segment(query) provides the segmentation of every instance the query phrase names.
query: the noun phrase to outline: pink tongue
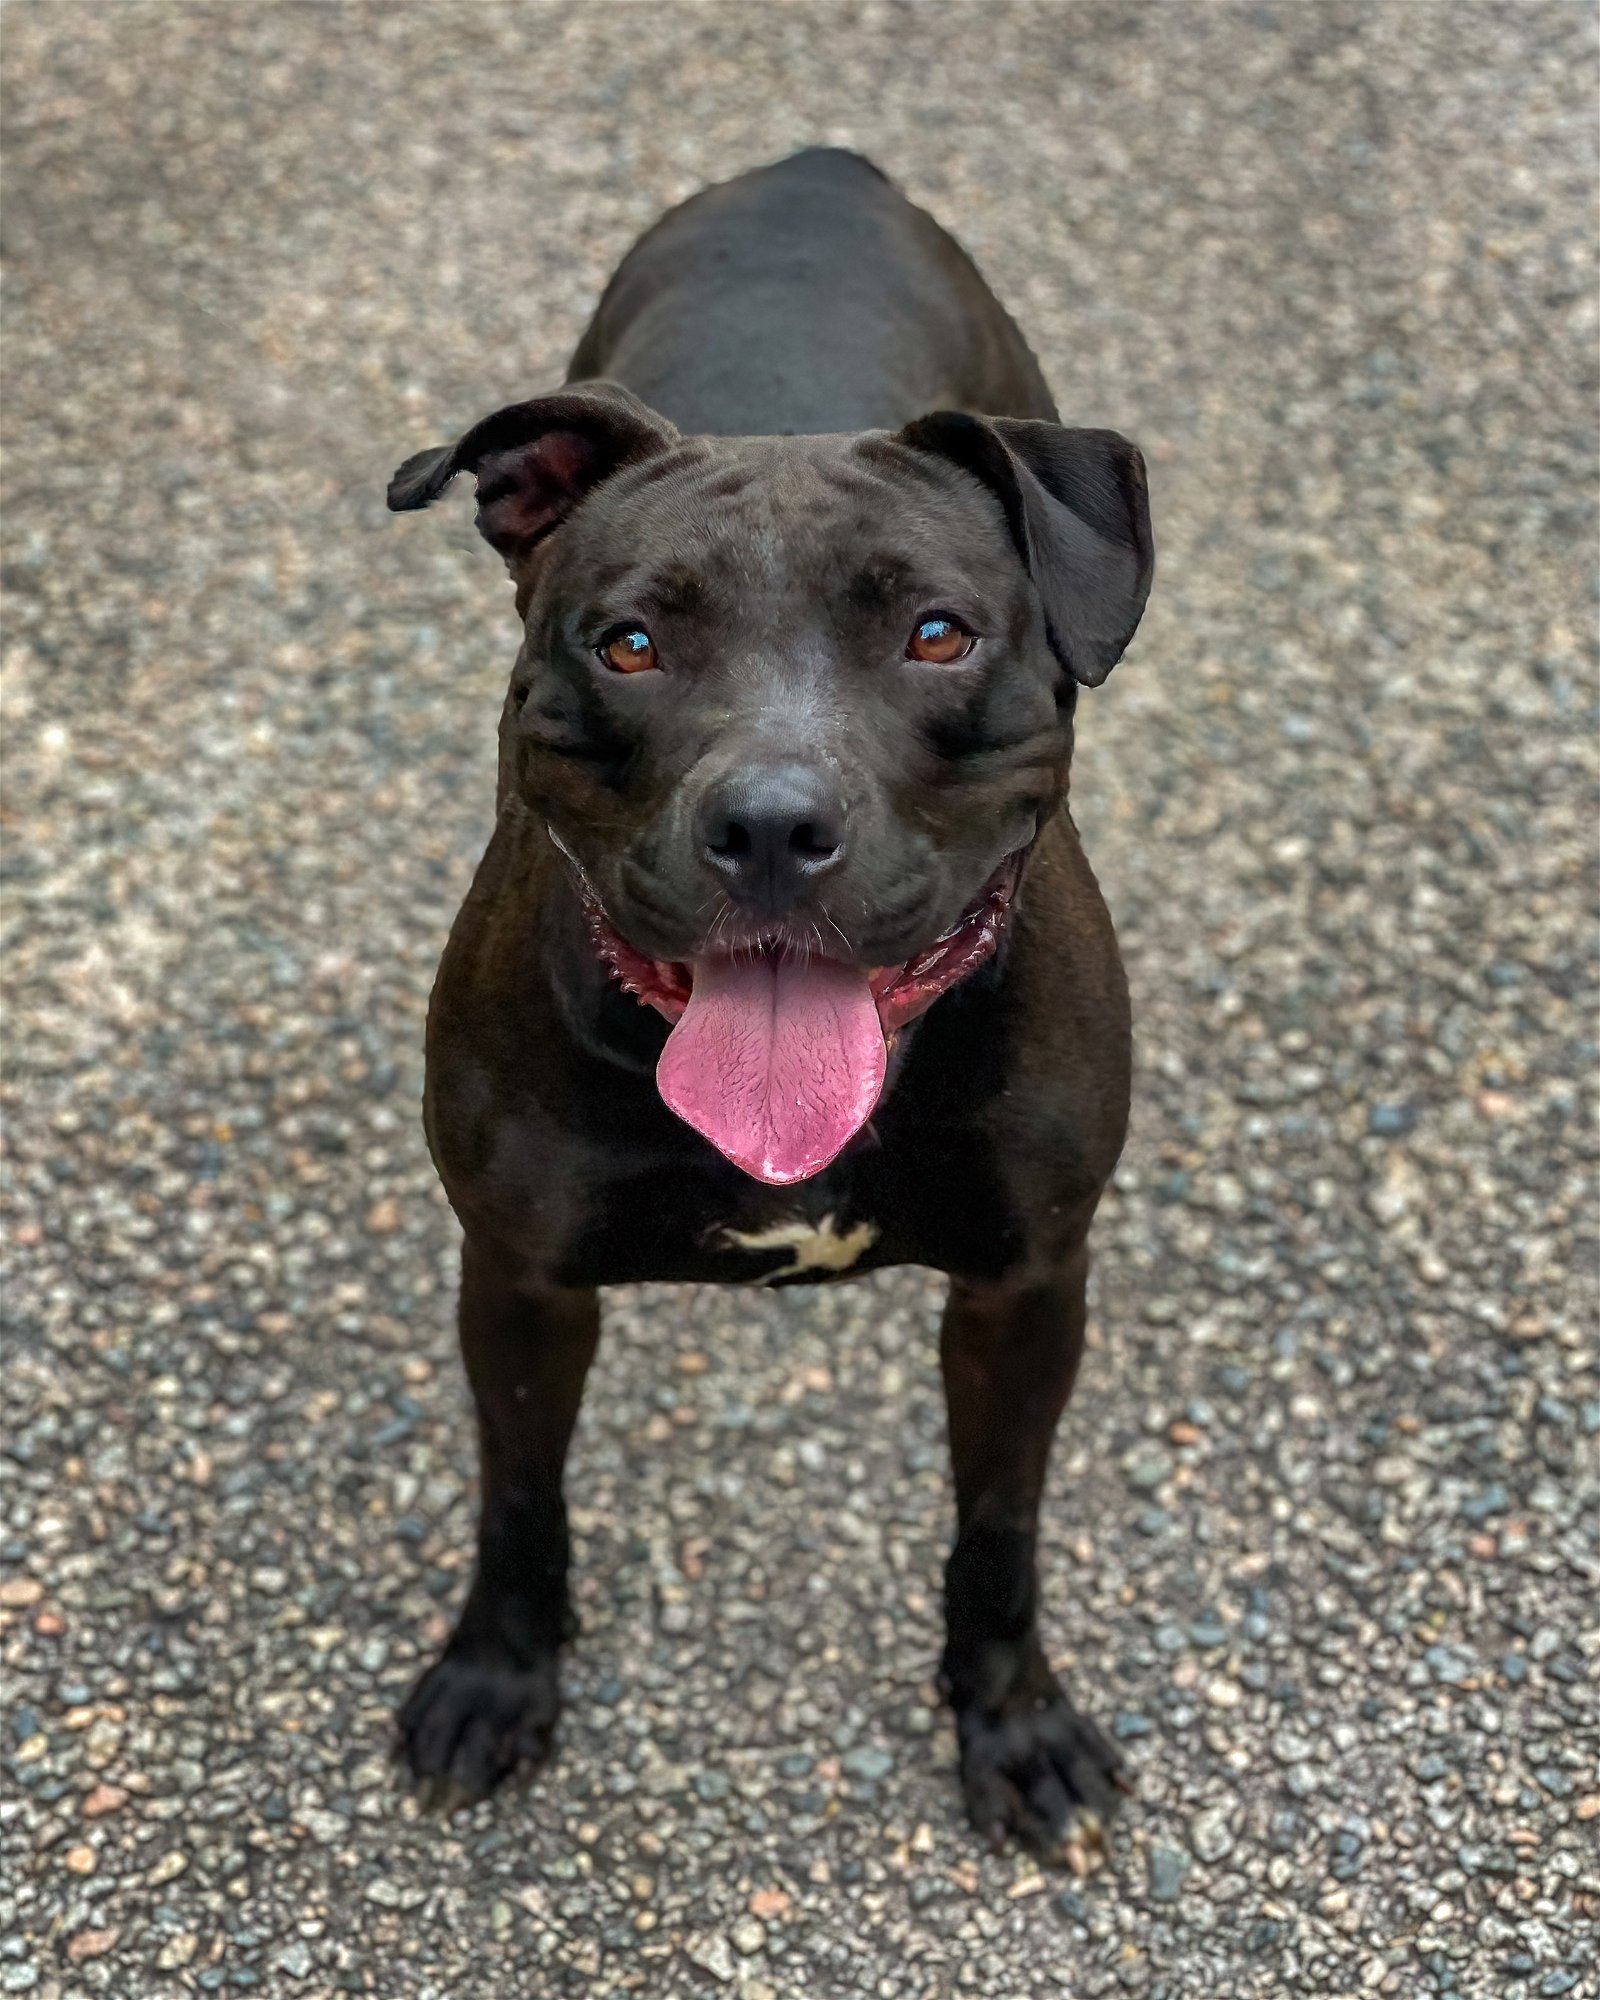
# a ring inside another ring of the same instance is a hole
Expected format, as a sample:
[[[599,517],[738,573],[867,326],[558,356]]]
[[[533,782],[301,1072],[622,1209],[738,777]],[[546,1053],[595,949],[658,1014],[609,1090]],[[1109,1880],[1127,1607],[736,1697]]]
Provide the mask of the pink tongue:
[[[656,1074],[662,1098],[673,1111],[744,1171],[767,1183],[783,1184],[807,1179],[829,1164],[870,1117],[882,1087],[887,1062],[884,1037],[866,973],[826,961],[803,962],[764,954],[753,958],[709,957],[695,960],[691,996],[663,1051]]]

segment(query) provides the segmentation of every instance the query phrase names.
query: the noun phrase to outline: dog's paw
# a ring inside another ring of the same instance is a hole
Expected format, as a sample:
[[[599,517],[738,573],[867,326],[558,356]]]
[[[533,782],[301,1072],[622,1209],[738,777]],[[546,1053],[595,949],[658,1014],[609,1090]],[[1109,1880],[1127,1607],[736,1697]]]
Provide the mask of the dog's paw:
[[[1106,1859],[1106,1829],[1123,1793],[1131,1789],[1117,1752],[1096,1727],[1073,1708],[1058,1687],[1045,1694],[1030,1693],[996,1708],[969,1707],[958,1716],[962,1781],[969,1816],[976,1830],[996,1847],[1013,1834],[1045,1859],[1085,1876]]]
[[[553,1654],[525,1668],[500,1655],[448,1651],[422,1675],[398,1714],[397,1757],[417,1783],[424,1807],[448,1811],[480,1801],[519,1767],[534,1768],[548,1757],[559,1704],[557,1665]]]

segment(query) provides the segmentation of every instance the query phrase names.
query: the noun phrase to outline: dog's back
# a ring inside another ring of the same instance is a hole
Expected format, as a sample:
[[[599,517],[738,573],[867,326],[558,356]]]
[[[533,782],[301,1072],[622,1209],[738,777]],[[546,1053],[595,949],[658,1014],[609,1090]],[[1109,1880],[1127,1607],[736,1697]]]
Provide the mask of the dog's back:
[[[697,194],[668,213],[636,244],[618,268],[574,356],[568,380],[616,379],[687,432],[720,435],[810,434],[899,427],[929,409],[950,406],[999,415],[1056,418],[1048,388],[1022,336],[957,242],[860,155],[841,149],[815,148]]]

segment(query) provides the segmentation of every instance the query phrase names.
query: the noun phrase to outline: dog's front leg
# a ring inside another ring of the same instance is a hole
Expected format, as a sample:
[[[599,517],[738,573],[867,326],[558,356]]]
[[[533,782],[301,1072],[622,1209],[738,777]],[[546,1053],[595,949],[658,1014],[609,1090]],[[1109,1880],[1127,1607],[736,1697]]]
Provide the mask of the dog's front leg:
[[[400,1750],[411,1770],[440,1804],[466,1803],[484,1796],[519,1764],[536,1764],[547,1756],[559,1704],[557,1654],[568,1627],[567,1577],[569,1546],[562,1482],[564,1461],[599,1332],[598,1293],[519,1285],[495,1259],[469,1242],[464,1246],[459,1313],[461,1346],[478,1413],[481,1487],[477,1567],[465,1606],[441,1657],[421,1678],[399,1714]]]
[[[1082,1869],[1090,1858],[1121,1787],[1117,1755],[1095,1727],[1074,1710],[1049,1666],[1038,1635],[1037,1518],[1051,1440],[1074,1381],[1083,1346],[1088,1249],[1081,1243],[1049,1281],[1024,1285],[953,1283],[942,1327],[941,1351],[958,1511],[957,1539],[946,1570],[947,1639],[941,1678],[957,1718],[963,1788],[973,1824],[991,1841],[1013,1832],[1047,1855]]]

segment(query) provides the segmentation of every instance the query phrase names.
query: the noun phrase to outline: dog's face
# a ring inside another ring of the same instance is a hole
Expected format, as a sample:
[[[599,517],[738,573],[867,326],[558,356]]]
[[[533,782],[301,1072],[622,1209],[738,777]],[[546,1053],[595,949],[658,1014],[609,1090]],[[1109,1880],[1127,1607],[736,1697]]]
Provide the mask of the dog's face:
[[[682,437],[623,391],[600,384],[497,412],[456,445],[407,462],[391,487],[391,506],[422,506],[460,469],[477,473],[480,528],[512,569],[525,628],[502,723],[503,772],[518,805],[542,821],[577,870],[598,947],[632,991],[674,1019],[714,966],[740,954],[852,969],[869,987],[886,1031],[911,1018],[991,950],[1027,851],[1064,789],[1076,686],[1103,678],[1133,632],[1150,585],[1150,539],[1139,455],[1115,434],[939,414],[896,434],[736,440]]]

